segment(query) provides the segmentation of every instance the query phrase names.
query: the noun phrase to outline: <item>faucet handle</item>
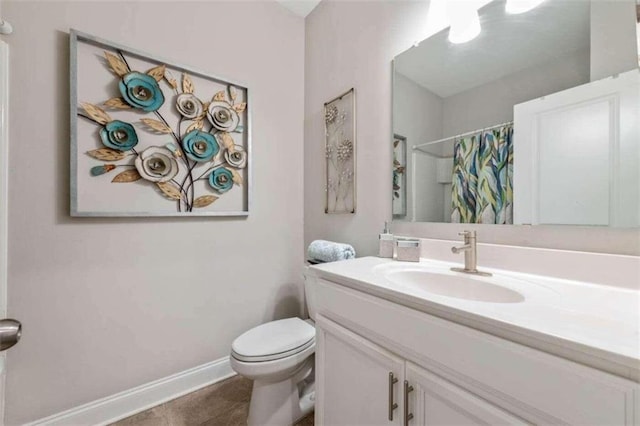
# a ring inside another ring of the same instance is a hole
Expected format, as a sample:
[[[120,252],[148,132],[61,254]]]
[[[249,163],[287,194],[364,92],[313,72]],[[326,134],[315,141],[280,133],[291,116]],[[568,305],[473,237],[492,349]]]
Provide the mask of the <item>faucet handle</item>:
[[[458,233],[459,236],[468,237],[475,237],[476,233],[476,231],[472,230],[465,230],[463,231]]]

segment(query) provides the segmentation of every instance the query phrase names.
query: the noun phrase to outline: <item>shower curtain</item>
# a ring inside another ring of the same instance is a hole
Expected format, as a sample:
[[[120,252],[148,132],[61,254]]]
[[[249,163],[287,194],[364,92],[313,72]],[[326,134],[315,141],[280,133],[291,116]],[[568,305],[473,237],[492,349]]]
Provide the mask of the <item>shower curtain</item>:
[[[457,139],[454,143],[454,161],[452,185],[452,207],[451,222],[464,223],[513,224],[513,198],[512,184],[513,168],[513,128],[511,124],[503,127],[484,131],[472,136]]]

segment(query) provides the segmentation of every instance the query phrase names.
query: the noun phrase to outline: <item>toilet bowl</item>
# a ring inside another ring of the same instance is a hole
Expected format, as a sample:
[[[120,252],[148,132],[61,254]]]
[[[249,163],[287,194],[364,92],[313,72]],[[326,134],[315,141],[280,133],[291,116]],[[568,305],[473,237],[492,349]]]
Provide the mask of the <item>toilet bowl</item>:
[[[254,381],[249,409],[248,426],[288,426],[312,412],[314,404],[314,378],[315,329],[313,319],[302,320],[295,317],[265,323],[247,331],[233,341],[230,360],[232,369],[238,374]],[[312,298],[308,284],[309,278],[305,276],[305,297],[310,315],[314,319],[315,314],[311,302]]]
[[[248,426],[268,425],[288,426],[309,413],[313,407],[314,360],[313,355],[315,351],[315,329],[312,321],[298,318],[289,318],[260,325],[244,333],[233,342],[231,354],[231,366],[238,374],[254,381],[249,411]]]

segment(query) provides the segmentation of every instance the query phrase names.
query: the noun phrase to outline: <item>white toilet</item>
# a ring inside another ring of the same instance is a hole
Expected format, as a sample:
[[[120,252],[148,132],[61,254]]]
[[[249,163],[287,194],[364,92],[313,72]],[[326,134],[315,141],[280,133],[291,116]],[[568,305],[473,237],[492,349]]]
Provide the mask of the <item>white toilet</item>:
[[[254,381],[248,417],[248,426],[288,426],[310,413],[314,405],[314,371],[315,329],[313,319],[303,320],[295,317],[265,323],[247,331],[233,341],[231,355],[231,366],[238,374]],[[305,277],[305,298],[310,316],[314,319],[315,315],[309,283],[309,278]]]

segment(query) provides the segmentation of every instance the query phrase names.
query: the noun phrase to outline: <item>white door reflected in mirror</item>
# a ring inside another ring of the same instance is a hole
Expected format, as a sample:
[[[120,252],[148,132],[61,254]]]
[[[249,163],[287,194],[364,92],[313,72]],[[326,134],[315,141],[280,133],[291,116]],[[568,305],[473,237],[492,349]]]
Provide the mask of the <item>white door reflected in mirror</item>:
[[[635,70],[515,106],[515,131],[519,136],[514,158],[514,217],[515,223],[590,225],[625,227],[640,227],[640,112],[640,70]]]

